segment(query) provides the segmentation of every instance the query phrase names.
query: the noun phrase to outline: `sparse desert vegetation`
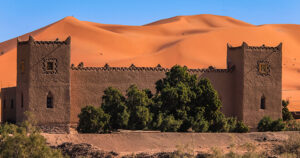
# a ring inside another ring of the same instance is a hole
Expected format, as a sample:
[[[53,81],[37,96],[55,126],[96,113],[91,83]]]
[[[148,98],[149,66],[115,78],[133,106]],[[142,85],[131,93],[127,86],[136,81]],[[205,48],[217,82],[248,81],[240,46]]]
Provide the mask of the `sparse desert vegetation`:
[[[3,158],[41,158],[39,157],[48,158],[62,158],[67,157],[62,154],[60,150],[54,149],[51,148],[47,145],[46,140],[40,133],[38,129],[34,127],[28,122],[23,122],[22,124],[18,126],[13,124],[2,124],[0,127],[0,157]]]

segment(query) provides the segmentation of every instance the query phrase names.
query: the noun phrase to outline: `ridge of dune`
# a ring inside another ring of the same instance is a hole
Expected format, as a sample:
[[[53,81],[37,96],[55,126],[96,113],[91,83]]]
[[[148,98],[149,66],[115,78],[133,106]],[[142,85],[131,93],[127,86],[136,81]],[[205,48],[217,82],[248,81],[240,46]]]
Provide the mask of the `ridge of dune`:
[[[184,22],[192,24],[199,24],[203,26],[201,27],[211,27],[215,28],[220,27],[224,27],[243,26],[255,26],[253,25],[236,19],[226,16],[215,15],[207,14],[202,14],[200,15],[196,15],[182,16],[178,16],[161,20],[151,23],[144,25],[145,26],[149,26],[160,25],[177,23]]]
[[[18,38],[21,40],[27,40],[30,34],[37,40],[54,40],[57,38],[64,41],[68,36],[72,36],[71,45],[71,63],[77,64],[82,61],[88,66],[103,66],[106,62],[112,66],[128,66],[133,63],[137,66],[155,66],[160,63],[163,67],[170,67],[176,64],[186,65],[191,68],[203,68],[212,65],[218,68],[226,68],[226,43],[236,46],[240,45],[244,41],[253,46],[264,44],[270,46],[276,46],[283,41],[283,99],[289,99],[291,103],[290,109],[300,112],[300,84],[296,78],[300,78],[300,37],[300,25],[290,24],[269,24],[256,26],[230,17],[204,14],[205,15],[179,16],[161,20],[141,26],[135,26],[104,24],[79,20],[72,16],[66,17],[58,21],[32,32],[23,35]],[[17,44],[16,37],[7,41],[0,43],[0,73],[5,75],[0,75],[0,87],[15,86],[16,82],[16,48]]]

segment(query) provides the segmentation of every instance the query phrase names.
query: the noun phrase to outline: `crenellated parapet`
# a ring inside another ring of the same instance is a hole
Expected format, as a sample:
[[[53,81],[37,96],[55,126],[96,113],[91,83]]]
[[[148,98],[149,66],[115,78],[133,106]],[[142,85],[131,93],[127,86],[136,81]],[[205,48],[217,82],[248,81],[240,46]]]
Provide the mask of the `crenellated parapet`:
[[[77,65],[79,66],[74,66],[74,64],[71,65],[71,70],[84,71],[158,71],[167,72],[171,70],[168,68],[164,68],[159,64],[155,67],[138,67],[133,64],[132,64],[128,67],[112,67],[107,64],[106,64],[102,67],[84,67],[84,66],[83,62],[82,62]],[[187,71],[192,73],[203,72],[215,72],[226,73],[233,72],[234,68],[234,66],[228,69],[215,69],[214,67],[210,66],[209,68],[203,69],[188,69]]]
[[[281,42],[278,46],[274,47],[266,46],[264,44],[261,46],[247,46],[249,45],[245,42],[243,42],[241,46],[234,47],[232,46],[228,43],[227,44],[227,48],[230,49],[238,49],[240,48],[248,50],[272,50],[277,52],[281,52],[280,51],[282,48],[282,44]]]
[[[17,44],[20,45],[32,44],[37,45],[55,45],[53,44],[58,45],[70,45],[71,39],[70,35],[66,40],[62,41],[61,42],[58,38],[54,41],[37,41],[30,35],[28,40],[26,41],[19,41],[18,37],[17,40]]]

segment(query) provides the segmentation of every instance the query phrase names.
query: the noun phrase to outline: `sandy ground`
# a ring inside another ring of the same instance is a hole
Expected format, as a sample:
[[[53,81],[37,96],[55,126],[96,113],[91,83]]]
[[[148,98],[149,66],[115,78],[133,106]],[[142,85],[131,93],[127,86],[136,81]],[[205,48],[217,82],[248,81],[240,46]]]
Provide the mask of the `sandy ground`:
[[[275,24],[255,26],[226,16],[206,15],[196,15],[192,16],[180,16],[162,20],[142,26],[132,26],[103,24],[85,21],[81,21],[73,17],[68,17],[40,29],[24,35],[20,36],[20,40],[27,40],[30,33],[37,40],[54,40],[57,38],[64,41],[68,36],[72,36],[71,47],[71,63],[77,64],[82,61],[87,66],[103,66],[106,62],[112,66],[129,66],[133,63],[137,66],[155,66],[160,63],[163,67],[170,67],[176,64],[186,65],[191,68],[206,68],[211,65],[220,68],[226,68],[226,44],[229,43],[233,46],[241,45],[243,41],[247,42],[250,46],[259,46],[263,44],[267,46],[276,46],[283,41],[283,99],[289,99],[291,103],[290,109],[294,111],[300,111],[300,83],[298,80],[300,76],[300,25],[286,24]],[[16,86],[16,38],[0,43],[0,74],[6,74],[0,76],[0,87]]]
[[[265,133],[255,132],[242,134],[238,133],[172,133],[132,132],[127,133],[103,134],[49,134],[43,133],[43,135],[47,140],[50,145],[55,146],[59,145],[65,142],[71,142],[76,144],[83,143],[87,143],[97,148],[107,151],[113,151],[122,155],[142,153],[141,152],[147,153],[170,152],[180,149],[181,150],[190,150],[196,153],[199,152],[205,153],[210,152],[212,148],[216,147],[225,152],[232,150],[241,152],[245,152],[252,148],[259,152],[272,152],[276,150],[276,146],[289,138],[300,134],[299,132],[263,132]]]

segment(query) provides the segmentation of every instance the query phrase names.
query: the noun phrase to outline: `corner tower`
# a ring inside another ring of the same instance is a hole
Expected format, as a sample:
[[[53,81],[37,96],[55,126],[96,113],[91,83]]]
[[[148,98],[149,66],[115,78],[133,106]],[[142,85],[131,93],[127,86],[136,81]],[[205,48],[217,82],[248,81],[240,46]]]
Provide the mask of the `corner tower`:
[[[25,119],[24,112],[28,111],[33,114],[39,126],[40,125],[49,125],[68,124],[70,116],[70,46],[71,38],[69,37],[64,41],[59,41],[58,39],[55,41],[35,41],[33,37],[29,36],[29,41],[17,41],[17,89],[16,100],[17,122],[23,121]]]
[[[227,46],[227,63],[228,67],[235,66],[235,70],[233,73],[234,83],[234,108],[233,110],[236,116],[243,121],[252,128],[256,128],[258,123],[262,118],[264,116],[269,116],[274,119],[282,118],[281,106],[282,92],[282,42],[276,47],[267,47],[264,45],[257,47],[248,46],[244,41],[241,47],[237,47]]]

